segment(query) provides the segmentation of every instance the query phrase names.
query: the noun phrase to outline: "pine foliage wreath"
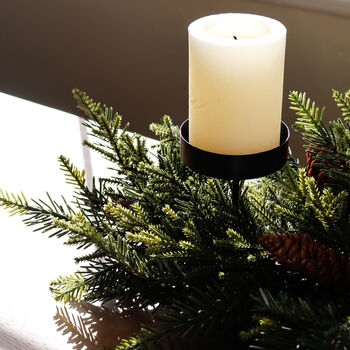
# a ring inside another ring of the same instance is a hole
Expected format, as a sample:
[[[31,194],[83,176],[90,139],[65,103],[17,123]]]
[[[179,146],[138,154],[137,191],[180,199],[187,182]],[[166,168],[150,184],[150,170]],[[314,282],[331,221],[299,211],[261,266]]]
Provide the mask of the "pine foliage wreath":
[[[294,91],[288,96],[298,116],[295,127],[304,136],[308,167],[302,167],[290,156],[286,165],[277,173],[248,184],[241,184],[238,204],[232,203],[230,181],[210,178],[192,171],[181,162],[179,151],[179,130],[166,115],[160,123],[149,126],[160,142],[149,150],[142,136],[127,132],[127,126],[122,126],[122,118],[110,108],[95,102],[76,88],[73,93],[79,107],[89,117],[86,122],[91,138],[85,144],[108,160],[114,170],[110,178],[94,179],[92,188],[87,187],[84,170],[79,170],[64,156],[59,157],[60,166],[74,190],[74,202],[60,204],[48,195],[47,200],[27,200],[24,195],[13,195],[1,190],[0,205],[14,214],[24,215],[24,223],[57,237],[65,237],[66,244],[89,250],[75,259],[79,266],[78,272],[66,277],[60,277],[51,283],[51,290],[57,301],[105,301],[117,299],[117,306],[138,309],[150,306],[155,308],[156,327],[144,327],[133,337],[122,340],[116,349],[256,349],[350,349],[350,196],[350,90],[343,94],[333,90],[333,96],[344,117],[330,122],[327,128],[323,122],[324,108],[320,109],[303,94]]]

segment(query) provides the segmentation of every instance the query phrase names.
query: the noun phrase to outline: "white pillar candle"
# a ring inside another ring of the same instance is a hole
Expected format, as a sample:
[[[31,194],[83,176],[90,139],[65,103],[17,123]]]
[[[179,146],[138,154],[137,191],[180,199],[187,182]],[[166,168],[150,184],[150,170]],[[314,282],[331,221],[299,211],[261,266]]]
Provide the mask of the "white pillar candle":
[[[261,152],[278,147],[280,136],[286,29],[281,23],[273,19],[256,15],[233,13],[208,16],[197,20],[189,25],[189,142],[197,148],[216,153],[241,155]]]

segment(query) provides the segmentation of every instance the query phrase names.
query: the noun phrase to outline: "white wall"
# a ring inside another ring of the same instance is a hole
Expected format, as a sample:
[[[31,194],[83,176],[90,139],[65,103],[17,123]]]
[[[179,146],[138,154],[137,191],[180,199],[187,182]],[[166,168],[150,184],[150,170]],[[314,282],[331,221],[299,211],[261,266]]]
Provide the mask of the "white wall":
[[[331,102],[330,93],[331,88],[343,90],[350,88],[350,42],[349,37],[350,19],[345,16],[331,15],[314,11],[277,5],[269,2],[288,1],[284,0],[251,1],[246,0],[104,0],[0,0],[0,90],[68,111],[76,111],[70,95],[71,88],[78,87],[108,104],[113,106],[130,120],[132,129],[149,135],[148,126],[150,122],[159,120],[163,114],[170,114],[178,124],[187,117],[187,26],[193,20],[209,14],[224,12],[244,12],[261,14],[275,18],[284,23],[288,29],[283,119],[290,125],[295,117],[288,109],[287,95],[289,90],[307,91],[311,97],[323,104],[329,105],[326,116],[330,119],[337,116],[337,110]],[[295,150],[300,154],[302,141],[295,137],[292,141]]]

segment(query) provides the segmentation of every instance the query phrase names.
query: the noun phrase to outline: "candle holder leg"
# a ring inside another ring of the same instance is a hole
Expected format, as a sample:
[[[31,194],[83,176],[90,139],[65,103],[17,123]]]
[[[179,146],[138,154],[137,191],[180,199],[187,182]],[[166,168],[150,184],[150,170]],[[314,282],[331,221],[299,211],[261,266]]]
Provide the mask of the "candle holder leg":
[[[234,207],[238,205],[239,196],[240,188],[240,180],[236,179],[233,179],[229,182],[231,193],[232,204]]]

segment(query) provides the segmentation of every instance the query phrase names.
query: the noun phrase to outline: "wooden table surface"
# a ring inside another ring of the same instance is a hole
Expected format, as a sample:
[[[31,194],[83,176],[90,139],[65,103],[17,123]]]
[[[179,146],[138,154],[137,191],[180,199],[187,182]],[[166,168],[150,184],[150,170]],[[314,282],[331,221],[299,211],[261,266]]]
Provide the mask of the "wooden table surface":
[[[49,283],[59,276],[72,274],[77,268],[73,260],[77,253],[76,248],[63,245],[63,241],[55,238],[49,238],[46,234],[39,232],[32,232],[32,228],[26,227],[19,216],[9,217],[8,212],[0,208],[0,273],[1,278],[0,299],[0,350],[83,349],[98,349],[116,345],[119,339],[127,336],[138,330],[140,322],[150,323],[151,319],[150,313],[142,312],[136,314],[120,313],[112,302],[103,306],[88,303],[66,304],[56,303],[49,290]],[[105,175],[104,164],[100,159],[81,146],[82,139],[87,135],[79,117],[73,115],[0,93],[0,188],[15,193],[23,191],[27,198],[44,198],[47,190],[58,202],[62,193],[67,199],[71,198],[71,186],[65,183],[64,175],[59,169],[57,157],[62,154],[70,158],[80,169],[86,168],[88,181],[91,181],[91,175]]]

